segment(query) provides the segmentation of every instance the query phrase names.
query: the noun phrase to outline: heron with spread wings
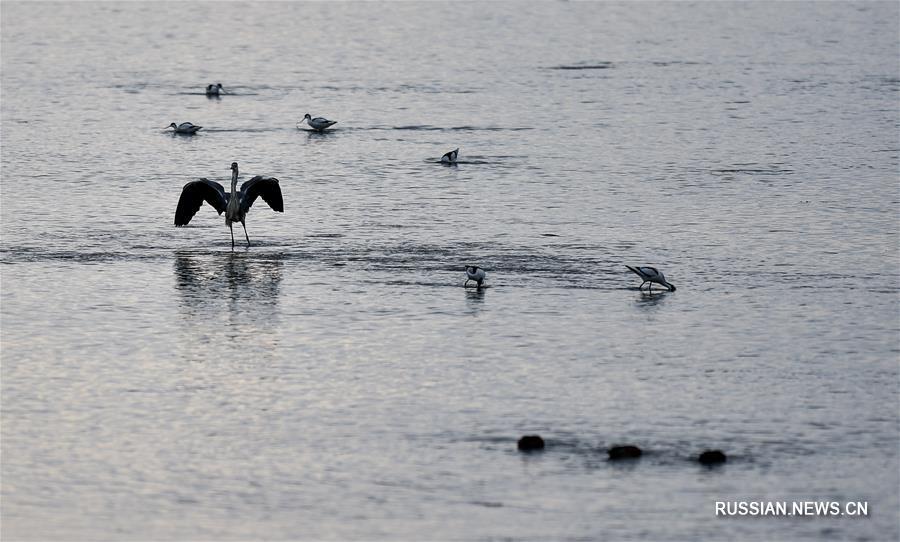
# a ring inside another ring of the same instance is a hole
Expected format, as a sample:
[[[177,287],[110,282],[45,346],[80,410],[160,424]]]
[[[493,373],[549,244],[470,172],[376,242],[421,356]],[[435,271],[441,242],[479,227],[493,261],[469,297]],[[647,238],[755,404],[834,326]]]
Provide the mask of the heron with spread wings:
[[[225,222],[231,232],[232,250],[235,246],[232,224],[239,221],[244,229],[248,248],[250,243],[245,224],[246,214],[259,196],[276,212],[283,212],[283,201],[278,179],[272,177],[256,176],[242,184],[240,190],[237,190],[238,170],[238,162],[233,162],[231,166],[232,173],[231,192],[226,192],[221,184],[204,178],[187,183],[184,187],[177,206],[174,222],[175,226],[183,226],[187,225],[205,201],[220,214],[225,213]]]

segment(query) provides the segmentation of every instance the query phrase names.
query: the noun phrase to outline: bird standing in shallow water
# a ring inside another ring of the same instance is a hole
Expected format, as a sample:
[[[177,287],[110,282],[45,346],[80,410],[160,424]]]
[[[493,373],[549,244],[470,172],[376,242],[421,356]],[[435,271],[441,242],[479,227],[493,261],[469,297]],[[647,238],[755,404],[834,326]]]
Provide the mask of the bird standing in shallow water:
[[[458,155],[459,148],[448,152],[444,154],[441,158],[441,163],[456,163]]]
[[[650,283],[648,290],[652,292],[652,283],[656,283],[668,288],[668,290],[673,292],[676,290],[675,286],[667,282],[663,274],[653,267],[643,266],[633,267],[626,265],[627,268],[641,277],[643,281],[639,287],[639,290],[646,283]]]
[[[185,122],[180,124],[177,124],[173,122],[166,128],[170,127],[174,129],[174,133],[179,134],[193,135],[203,127],[195,125],[189,122]]]
[[[225,93],[225,90],[220,82],[215,84],[208,84],[205,91],[207,96],[218,96],[222,93]]]
[[[484,280],[485,280],[486,274],[484,270],[476,266],[466,266],[466,271],[467,279],[464,284],[465,288],[470,280],[477,282],[477,288],[480,289]]]
[[[260,196],[274,211],[283,212],[283,200],[278,179],[271,177],[256,176],[242,184],[240,191],[237,190],[238,168],[237,162],[233,162],[231,166],[232,173],[231,192],[227,194],[219,183],[203,178],[197,181],[187,183],[184,187],[177,206],[174,223],[177,227],[187,225],[205,201],[221,215],[225,211],[225,221],[231,232],[232,248],[234,249],[233,222],[240,222],[244,228],[248,248],[250,243],[245,224],[245,216],[256,199]]]
[[[313,118],[308,112],[304,117],[304,119],[314,130],[319,131],[323,131],[327,128],[337,123],[337,121],[333,121],[326,119],[322,117],[317,117]]]

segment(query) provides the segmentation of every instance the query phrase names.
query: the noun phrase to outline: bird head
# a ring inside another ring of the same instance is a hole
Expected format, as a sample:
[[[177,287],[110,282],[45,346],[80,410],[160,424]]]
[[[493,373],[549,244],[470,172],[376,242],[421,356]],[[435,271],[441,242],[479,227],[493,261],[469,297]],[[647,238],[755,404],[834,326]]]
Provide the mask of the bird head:
[[[304,119],[307,120],[311,119],[311,116],[308,112],[306,115],[305,113]]]
[[[177,129],[177,127],[176,123],[172,122],[168,127],[174,128]]]
[[[232,162],[230,169],[233,171],[237,171],[238,169],[238,163],[236,162]]]
[[[676,287],[673,285],[669,283],[667,283],[667,287],[668,287],[670,292],[672,292],[676,291]]]

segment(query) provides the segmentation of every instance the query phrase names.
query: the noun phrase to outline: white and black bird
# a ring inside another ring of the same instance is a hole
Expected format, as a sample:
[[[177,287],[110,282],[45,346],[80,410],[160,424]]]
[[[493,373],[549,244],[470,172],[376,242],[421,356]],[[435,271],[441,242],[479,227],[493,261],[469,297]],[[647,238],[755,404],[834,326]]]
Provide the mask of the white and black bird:
[[[648,290],[652,291],[652,283],[656,283],[665,287],[670,291],[674,292],[676,289],[674,285],[666,281],[665,277],[662,272],[658,271],[656,268],[648,266],[641,266],[633,267],[626,265],[627,268],[639,276],[643,281],[638,289],[642,288],[645,283],[650,283]]]
[[[221,215],[225,211],[225,222],[231,231],[232,247],[234,249],[233,222],[240,222],[244,228],[247,245],[250,246],[249,237],[246,230],[245,217],[257,197],[261,197],[274,211],[283,212],[283,200],[278,179],[272,177],[256,176],[243,183],[239,191],[237,190],[238,165],[235,161],[231,165],[232,174],[231,192],[225,192],[223,187],[218,183],[205,178],[185,184],[176,209],[174,222],[175,226],[186,226],[205,201]]]
[[[448,152],[444,154],[441,158],[441,163],[456,163],[458,155],[459,148]]]
[[[189,122],[185,122],[178,124],[173,122],[165,128],[173,128],[175,134],[193,135],[203,127],[196,125]]]
[[[486,276],[484,269],[477,267],[479,266],[470,265],[465,267],[467,278],[463,286],[466,287],[469,281],[475,281],[477,285],[477,288],[481,288]]]
[[[322,117],[317,117],[313,118],[308,112],[304,117],[304,119],[308,124],[312,128],[317,131],[323,131],[327,128],[337,123],[337,121],[332,121]],[[304,121],[300,121],[301,123]]]
[[[207,96],[219,96],[221,92],[223,94],[226,92],[221,83],[214,84],[210,84],[206,86],[205,92]]]

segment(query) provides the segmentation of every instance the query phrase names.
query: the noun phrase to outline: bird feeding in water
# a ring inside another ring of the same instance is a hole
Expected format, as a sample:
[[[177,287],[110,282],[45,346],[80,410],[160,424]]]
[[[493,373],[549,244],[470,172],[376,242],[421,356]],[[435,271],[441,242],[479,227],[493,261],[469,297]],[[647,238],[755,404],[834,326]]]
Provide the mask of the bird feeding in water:
[[[220,82],[215,84],[211,84],[207,85],[205,92],[207,96],[219,96],[221,92],[224,94],[226,92]]]
[[[469,281],[475,281],[478,289],[480,289],[484,280],[485,280],[486,274],[484,270],[476,266],[472,265],[473,266],[466,266],[466,271],[467,279],[464,284],[466,288]]]
[[[459,148],[448,152],[444,154],[441,158],[441,163],[456,163],[458,154]]]
[[[256,199],[260,196],[274,211],[283,212],[283,200],[278,179],[272,177],[256,176],[243,183],[239,191],[237,190],[238,170],[237,161],[231,164],[232,175],[231,192],[225,192],[223,187],[218,183],[205,178],[187,183],[184,187],[177,206],[174,222],[175,226],[186,226],[205,201],[221,215],[225,211],[225,222],[231,231],[232,249],[234,248],[233,223],[240,222],[244,229],[248,248],[250,243],[245,224],[245,216]]]
[[[172,122],[167,128],[173,128],[175,134],[180,134],[193,135],[203,127],[196,125],[189,122],[185,122],[178,124]]]
[[[654,267],[644,266],[633,267],[626,265],[627,268],[641,277],[643,281],[638,289],[642,288],[645,283],[651,283],[648,287],[648,291],[652,291],[652,283],[656,283],[665,287],[670,291],[674,292],[676,290],[675,286],[667,282],[664,275]]]
[[[317,131],[323,131],[327,128],[337,123],[337,121],[332,121],[322,117],[317,117],[313,118],[308,112],[304,117],[304,119],[308,124],[312,128]]]

